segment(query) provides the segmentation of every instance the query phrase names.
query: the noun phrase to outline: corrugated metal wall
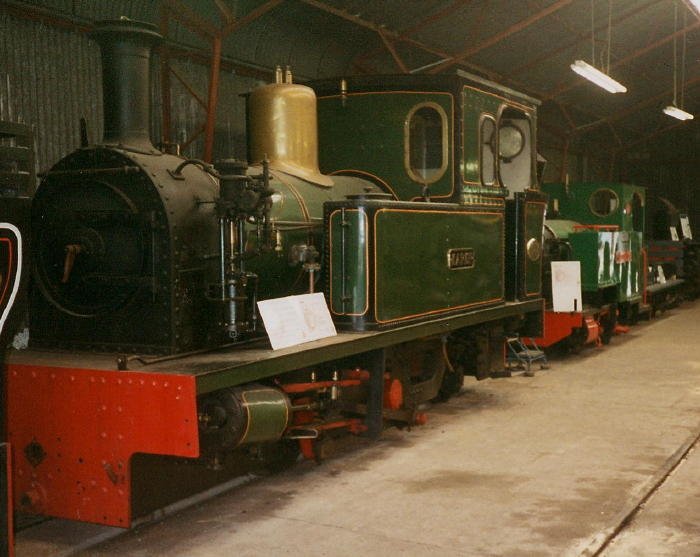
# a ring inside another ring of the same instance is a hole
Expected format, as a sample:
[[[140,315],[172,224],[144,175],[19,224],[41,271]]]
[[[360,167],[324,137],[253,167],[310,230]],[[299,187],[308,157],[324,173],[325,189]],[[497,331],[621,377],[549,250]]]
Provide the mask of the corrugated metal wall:
[[[214,158],[246,158],[245,99],[241,97],[264,82],[222,71],[220,75],[219,92],[214,142]],[[171,76],[171,141],[183,144],[204,124],[205,112],[201,105],[174,76]],[[201,65],[187,61],[174,61],[170,62],[174,68],[198,94],[201,99],[207,100],[209,69]],[[161,138],[160,126],[162,109],[158,78],[154,82],[156,91],[153,104],[154,117],[153,136],[155,140]],[[201,158],[204,146],[202,134],[183,153],[189,156]],[[153,65],[154,68],[158,66],[157,60]]]
[[[45,170],[62,157],[77,147],[79,143],[79,121],[82,116],[87,120],[90,139],[101,138],[102,112],[99,51],[84,35],[63,31],[34,22],[19,20],[0,14],[0,119],[28,123],[34,129],[37,152],[38,170]]]
[[[0,13],[0,119],[28,123],[35,130],[38,171],[44,171],[79,146],[80,118],[86,118],[90,142],[100,142],[102,134],[101,65],[99,47],[84,34],[48,27],[38,22],[19,19]],[[221,72],[214,151],[215,158],[228,157],[245,158],[245,102],[241,95],[260,85],[261,81],[227,72]],[[171,98],[172,140],[183,144],[204,124],[205,112],[200,105],[173,76],[171,80]],[[172,66],[206,101],[209,75],[207,67],[188,61],[182,62],[173,60]],[[156,144],[161,140],[161,101],[158,57],[154,56],[152,67],[152,138]],[[199,136],[183,153],[189,156],[202,157],[204,136]]]

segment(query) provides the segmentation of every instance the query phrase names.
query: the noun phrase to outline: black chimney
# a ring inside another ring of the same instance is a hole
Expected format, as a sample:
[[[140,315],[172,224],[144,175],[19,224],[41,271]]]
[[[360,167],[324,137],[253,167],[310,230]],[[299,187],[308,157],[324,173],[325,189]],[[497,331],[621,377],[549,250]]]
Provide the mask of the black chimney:
[[[100,44],[102,57],[104,128],[103,145],[117,145],[147,152],[155,151],[150,139],[150,60],[152,47],[162,41],[162,36],[158,34],[154,25],[135,21],[122,17],[122,19],[97,22],[90,36]]]

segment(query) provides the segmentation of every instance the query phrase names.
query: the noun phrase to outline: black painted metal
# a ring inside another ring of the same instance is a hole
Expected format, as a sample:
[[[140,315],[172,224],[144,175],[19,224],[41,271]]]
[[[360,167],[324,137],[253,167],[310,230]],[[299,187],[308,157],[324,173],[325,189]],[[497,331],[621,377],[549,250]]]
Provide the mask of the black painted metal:
[[[27,234],[29,219],[29,198],[35,187],[33,136],[31,129],[26,125],[4,122],[0,122],[0,138],[13,138],[14,145],[0,147],[0,167],[3,171],[2,190],[0,197],[0,222],[10,224],[14,229],[6,224],[0,225],[0,274],[4,287],[0,296],[0,315],[5,317],[0,323],[0,557],[8,557],[14,555],[12,512],[10,481],[10,446],[5,442],[7,437],[6,416],[6,382],[4,360],[5,349],[26,315],[26,287],[28,271],[27,258],[28,251]],[[23,259],[17,259],[21,247]],[[17,285],[16,296],[11,296]]]
[[[186,185],[171,174],[183,159],[164,154],[151,155],[104,147],[77,150],[58,162],[38,188],[32,207],[35,280],[31,298],[32,342],[39,346],[106,351],[173,354],[220,344],[217,309],[206,299],[206,284],[214,276],[218,243],[214,200],[218,193],[218,186],[197,166],[189,165],[181,171],[187,180]],[[81,246],[70,274],[65,275],[66,246]],[[128,172],[110,172],[116,168],[135,168]]]
[[[96,25],[91,35],[101,46],[102,60],[104,123],[103,144],[126,146],[149,152],[154,151],[149,135],[150,113],[150,82],[149,77],[151,48],[162,39],[153,25],[126,19],[100,22]]]
[[[542,301],[538,299],[525,302],[511,303],[491,308],[487,308],[388,330],[358,333],[347,333],[285,349],[273,351],[266,347],[232,347],[208,353],[168,360],[148,365],[142,362],[131,364],[130,368],[168,373],[187,374],[196,376],[197,392],[201,394],[232,386],[238,385],[291,371],[361,354],[421,338],[443,334],[465,327],[493,321],[523,318],[525,323],[532,323],[532,327],[526,327],[528,335],[535,335],[541,324]],[[72,365],[69,360],[64,365]]]
[[[9,557],[13,555],[13,534],[12,513],[11,509],[9,488],[10,482],[10,446],[4,443],[0,443],[0,557]]]
[[[369,386],[369,392],[367,400],[367,413],[365,418],[365,422],[368,428],[367,434],[370,438],[375,439],[379,438],[383,429],[383,407],[384,385],[385,359],[385,349],[379,349],[367,353],[363,355],[364,365],[370,373]]]

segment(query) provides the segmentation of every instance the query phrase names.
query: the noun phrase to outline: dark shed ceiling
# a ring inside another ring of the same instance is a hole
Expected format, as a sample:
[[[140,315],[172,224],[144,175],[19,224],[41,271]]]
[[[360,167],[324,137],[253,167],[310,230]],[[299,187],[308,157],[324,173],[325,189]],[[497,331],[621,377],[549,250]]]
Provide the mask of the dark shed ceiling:
[[[159,24],[163,8],[170,10],[169,37],[177,43],[208,51],[207,30],[228,29],[222,52],[233,68],[268,71],[277,64],[290,65],[303,78],[329,77],[349,73],[418,73],[453,72],[457,67],[477,73],[541,99],[544,132],[560,138],[572,137],[619,148],[632,146],[680,126],[697,126],[697,121],[681,123],[663,114],[660,109],[673,101],[673,66],[674,36],[678,55],[678,74],[686,83],[677,101],[700,118],[700,19],[684,0],[222,0],[116,0],[108,3],[85,0],[39,0],[14,4],[30,4],[86,22],[122,14]],[[602,69],[610,58],[610,74],[629,88],[626,94],[611,95],[574,74],[568,66],[577,58],[592,62],[592,27],[594,27],[595,65]],[[674,6],[678,7],[677,23],[674,23]],[[685,44],[685,65],[680,63]],[[608,44],[608,20],[612,23]]]

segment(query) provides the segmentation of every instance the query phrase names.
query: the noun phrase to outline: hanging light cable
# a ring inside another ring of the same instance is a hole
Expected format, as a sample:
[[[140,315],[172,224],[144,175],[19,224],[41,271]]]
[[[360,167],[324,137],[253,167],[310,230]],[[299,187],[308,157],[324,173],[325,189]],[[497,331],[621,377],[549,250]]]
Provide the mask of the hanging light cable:
[[[690,120],[694,118],[693,114],[687,112],[683,109],[684,103],[683,83],[685,78],[685,33],[683,37],[682,64],[681,81],[681,98],[680,109],[678,106],[678,81],[677,44],[676,33],[678,25],[678,4],[674,1],[674,28],[673,51],[673,103],[663,108],[663,112],[667,115],[680,120]]]
[[[612,25],[611,12],[611,0],[609,0],[608,5],[609,11],[608,24],[608,32],[607,73],[602,72],[592,65],[582,60],[576,60],[570,66],[573,71],[602,88],[611,93],[623,93],[627,91],[626,87],[608,75],[610,70],[611,30]],[[594,0],[591,0],[591,33],[592,49],[591,58],[592,64],[595,64],[594,7]]]

